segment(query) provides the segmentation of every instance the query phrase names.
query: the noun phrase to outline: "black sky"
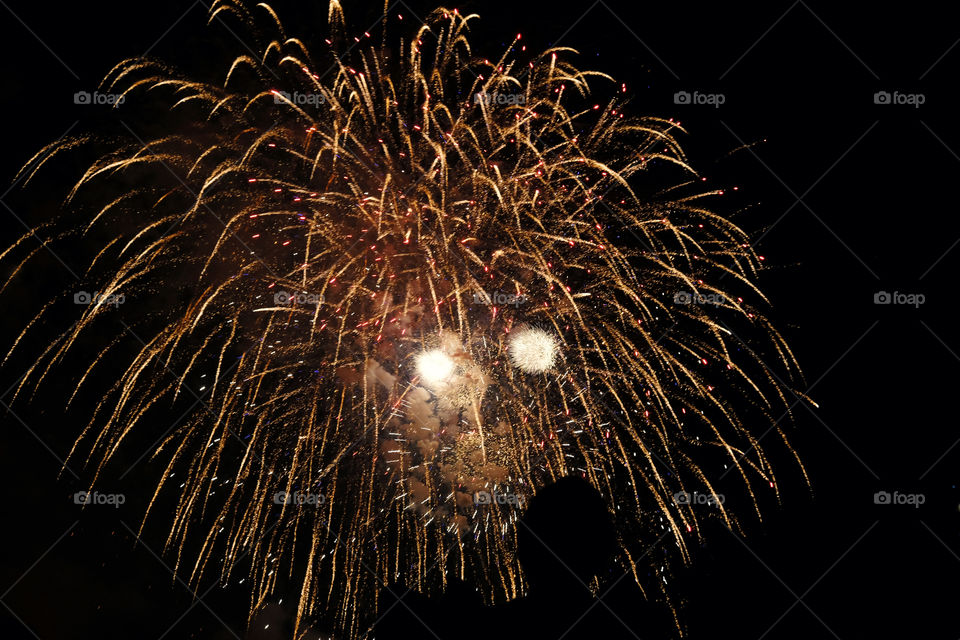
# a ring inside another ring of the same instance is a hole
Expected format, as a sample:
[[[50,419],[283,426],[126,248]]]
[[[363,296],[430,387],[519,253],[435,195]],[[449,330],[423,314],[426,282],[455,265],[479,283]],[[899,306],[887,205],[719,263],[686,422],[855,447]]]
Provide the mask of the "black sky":
[[[692,164],[714,185],[739,188],[729,201],[730,211],[750,207],[736,220],[756,239],[769,267],[760,281],[772,301],[772,317],[796,351],[817,411],[799,404],[791,438],[808,466],[813,492],[791,468],[781,472],[785,504],[746,524],[746,539],[717,527],[710,542],[676,578],[692,638],[778,638],[960,637],[960,623],[955,614],[960,553],[960,444],[955,398],[960,371],[960,326],[956,321],[960,228],[956,197],[960,160],[956,81],[960,74],[960,31],[948,5],[931,2],[889,5],[875,3],[773,2],[749,8],[719,3],[649,3],[615,0],[565,4],[536,0],[452,5],[479,14],[474,47],[496,56],[518,31],[529,48],[563,44],[580,50],[581,66],[602,70],[628,85],[637,113],[677,118],[690,130],[685,142]],[[151,547],[133,545],[145,496],[120,507],[79,510],[70,497],[82,485],[59,465],[81,428],[80,414],[45,405],[41,397],[1,416],[0,475],[7,490],[1,576],[3,638],[230,638],[242,634],[248,601],[243,587],[200,589],[202,603],[170,575],[171,556],[154,556],[163,544],[160,529],[145,539]],[[4,115],[0,194],[7,191],[18,168],[43,145],[62,135],[95,130],[102,117],[94,107],[73,104],[75,91],[92,91],[116,61],[146,52],[192,74],[216,80],[223,67],[207,65],[242,46],[217,24],[207,27],[203,2],[51,4],[4,0],[0,5],[1,110]],[[5,244],[48,215],[54,195],[13,189],[1,197],[0,230]],[[5,349],[24,321],[15,308],[17,297],[43,293],[47,282],[18,283],[0,321]],[[309,34],[323,34],[325,7],[289,2]],[[347,20],[361,33],[377,19],[381,7],[346,4]],[[921,307],[873,304],[877,291],[925,294]],[[925,494],[922,507],[874,504],[879,491]],[[675,104],[678,91],[724,95],[722,106]],[[874,94],[923,94],[923,105],[875,104]],[[116,486],[146,487],[157,468],[145,463]],[[429,3],[412,2],[395,9],[412,17],[428,13]],[[0,370],[0,393],[23,371]],[[633,593],[624,587],[609,596],[622,606]],[[50,281],[64,277],[57,263],[50,261]]]

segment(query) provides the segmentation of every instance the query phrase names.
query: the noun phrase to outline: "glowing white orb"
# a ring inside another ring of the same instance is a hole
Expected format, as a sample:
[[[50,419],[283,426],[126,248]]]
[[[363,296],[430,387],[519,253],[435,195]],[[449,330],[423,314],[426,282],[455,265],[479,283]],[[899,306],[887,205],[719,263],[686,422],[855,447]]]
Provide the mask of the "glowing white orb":
[[[513,365],[528,373],[541,373],[551,368],[554,364],[557,353],[557,342],[553,335],[541,329],[533,327],[527,327],[519,330],[511,336],[508,345],[508,354]]]
[[[416,356],[415,364],[417,372],[425,383],[430,386],[438,385],[448,380],[453,373],[455,368],[455,363],[448,355],[441,350],[436,349],[423,352]]]

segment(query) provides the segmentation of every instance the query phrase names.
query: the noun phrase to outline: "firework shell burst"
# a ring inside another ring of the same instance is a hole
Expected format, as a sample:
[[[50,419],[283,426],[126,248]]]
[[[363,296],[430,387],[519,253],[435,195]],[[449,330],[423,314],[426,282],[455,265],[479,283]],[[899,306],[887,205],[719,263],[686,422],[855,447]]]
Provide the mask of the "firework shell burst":
[[[351,637],[365,636],[376,611],[377,588],[397,580],[426,593],[439,593],[453,576],[475,583],[489,603],[522,596],[526,585],[514,552],[518,515],[537,489],[567,474],[585,477],[605,498],[622,534],[618,561],[648,593],[664,594],[671,561],[688,560],[706,511],[673,498],[679,491],[715,492],[711,480],[724,470],[742,479],[749,511],[759,513],[757,492],[779,493],[760,435],[774,429],[792,455],[778,424],[789,411],[785,388],[768,364],[797,380],[794,356],[757,307],[767,304],[755,283],[761,263],[741,229],[708,207],[709,198],[675,140],[677,123],[627,114],[625,86],[573,66],[574,51],[561,47],[530,55],[517,35],[499,60],[478,58],[467,41],[469,16],[438,9],[423,23],[387,16],[397,38],[347,37],[340,6],[329,5],[330,38],[315,53],[286,33],[271,8],[218,1],[210,17],[232,21],[261,51],[236,58],[220,86],[192,81],[153,61],[137,59],[118,64],[103,82],[106,90],[161,108],[157,136],[113,141],[69,191],[61,237],[107,234],[85,265],[84,288],[100,294],[41,354],[17,388],[17,395],[42,383],[45,373],[81,344],[100,344],[76,388],[89,382],[106,354],[138,338],[69,457],[86,461],[94,483],[129,435],[205,376],[203,399],[151,452],[162,463],[154,496],[177,497],[166,549],[194,582],[212,571],[228,582],[239,558],[250,557],[253,612],[270,595],[285,567],[303,567],[298,620],[325,616]],[[57,142],[39,153],[24,173],[29,180],[54,157],[103,141],[90,137]],[[6,262],[23,253],[13,277],[37,254],[29,233],[3,255]],[[59,300],[42,308],[13,345],[15,350],[33,327],[56,322]],[[708,513],[736,527],[735,515],[720,503]],[[308,508],[275,495],[322,495]],[[611,98],[595,103],[589,84],[601,83]],[[165,286],[181,293],[151,303]],[[647,553],[661,539],[664,552]]]

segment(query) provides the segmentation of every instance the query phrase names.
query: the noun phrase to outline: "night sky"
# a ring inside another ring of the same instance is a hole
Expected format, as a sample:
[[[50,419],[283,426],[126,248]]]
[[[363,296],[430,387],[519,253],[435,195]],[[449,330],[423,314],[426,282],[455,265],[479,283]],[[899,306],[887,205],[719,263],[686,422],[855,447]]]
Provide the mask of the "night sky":
[[[784,505],[766,510],[763,521],[744,517],[745,539],[714,523],[705,545],[673,581],[692,638],[958,638],[960,629],[956,613],[960,567],[960,430],[954,402],[960,371],[960,326],[956,321],[956,274],[960,266],[960,217],[955,203],[960,147],[955,84],[960,71],[960,32],[948,6],[933,2],[902,5],[775,2],[753,10],[715,3],[586,2],[570,5],[534,0],[450,5],[482,16],[473,29],[475,47],[496,56],[518,32],[529,47],[570,46],[580,51],[579,66],[603,71],[629,86],[635,112],[681,120],[690,133],[682,139],[692,164],[711,183],[730,190],[722,210],[753,236],[768,266],[759,283],[772,302],[771,317],[794,349],[817,409],[800,402],[788,435],[807,466],[812,489],[786,458],[779,474]],[[124,505],[79,508],[72,496],[85,485],[60,465],[85,423],[83,406],[66,411],[40,395],[2,408],[1,476],[5,489],[1,638],[167,638],[242,639],[250,596],[241,584],[220,590],[211,576],[195,592],[170,574],[175,557],[161,554],[167,514],[151,519],[140,546],[134,537],[160,465],[141,458],[153,440],[146,436],[120,451],[109,486],[128,497]],[[16,171],[40,148],[65,133],[93,132],[107,116],[93,106],[73,104],[76,91],[93,91],[115,62],[144,52],[209,81],[221,77],[225,52],[234,50],[233,34],[206,22],[204,2],[54,4],[5,0],[0,5],[4,155],[0,156],[0,219],[4,246],[55,213],[58,195],[50,189],[13,186]],[[17,303],[65,283],[62,265],[50,258],[44,281],[16,282],[3,296],[2,332],[4,353],[25,322]],[[644,609],[632,609],[637,587],[625,580],[605,598],[639,637],[648,638]],[[326,5],[295,2],[289,11],[316,26],[306,32],[322,38]],[[347,21],[361,31],[376,21],[382,7],[347,4]],[[0,369],[0,394],[16,384],[26,362],[20,359]],[[879,292],[924,295],[922,305],[874,303]],[[879,492],[923,496],[922,505],[884,504]],[[683,104],[678,94],[722,96],[722,104]],[[413,1],[399,10],[423,16],[435,5]],[[909,101],[920,95],[924,104],[885,104],[885,95]],[[68,384],[76,370],[57,373],[57,384]],[[411,637],[431,637],[425,629],[411,629]],[[281,604],[276,611],[278,629],[286,614]]]

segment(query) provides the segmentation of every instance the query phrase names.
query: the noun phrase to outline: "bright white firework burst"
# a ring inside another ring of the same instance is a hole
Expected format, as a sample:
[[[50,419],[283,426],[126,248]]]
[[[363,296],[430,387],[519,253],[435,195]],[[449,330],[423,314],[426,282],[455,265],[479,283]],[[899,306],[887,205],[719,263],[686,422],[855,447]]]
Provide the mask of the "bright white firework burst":
[[[513,334],[509,341],[508,348],[509,356],[513,365],[528,373],[543,373],[552,367],[556,359],[557,349],[557,342],[553,335],[541,329],[534,327],[524,327]]]
[[[439,349],[434,349],[419,354],[416,359],[416,369],[423,381],[427,386],[434,387],[441,384],[450,378],[454,371],[455,367],[454,361],[445,353]]]

